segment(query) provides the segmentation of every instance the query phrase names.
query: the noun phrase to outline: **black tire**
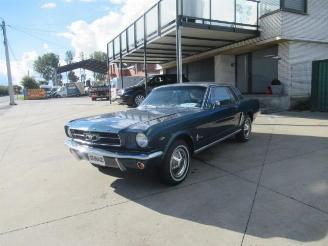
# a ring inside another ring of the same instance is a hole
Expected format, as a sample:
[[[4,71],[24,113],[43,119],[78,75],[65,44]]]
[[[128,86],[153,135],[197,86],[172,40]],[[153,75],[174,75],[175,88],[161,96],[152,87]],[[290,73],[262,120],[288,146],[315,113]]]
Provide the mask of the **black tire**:
[[[142,102],[145,98],[146,97],[142,94],[137,94],[134,98],[133,100],[134,104],[134,106],[138,107]]]
[[[160,176],[163,182],[168,185],[173,186],[179,185],[181,183],[185,180],[188,174],[190,166],[190,161],[191,157],[190,150],[188,146],[185,141],[181,140],[177,140],[171,145],[166,154],[161,165],[159,170],[160,172]],[[175,159],[176,155],[180,155],[180,162]]]
[[[243,125],[242,123],[241,130],[236,136],[237,141],[242,142],[246,142],[250,140],[252,132],[252,118],[251,120],[250,116],[246,115],[244,118]]]

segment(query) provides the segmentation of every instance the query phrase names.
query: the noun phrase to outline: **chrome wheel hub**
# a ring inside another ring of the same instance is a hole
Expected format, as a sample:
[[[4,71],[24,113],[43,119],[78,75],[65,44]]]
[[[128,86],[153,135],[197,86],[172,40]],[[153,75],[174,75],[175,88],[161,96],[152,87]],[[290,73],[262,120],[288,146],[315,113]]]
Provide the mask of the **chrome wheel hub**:
[[[140,95],[138,95],[137,97],[136,95],[135,102],[138,107],[144,100],[145,99],[144,96]]]
[[[189,153],[185,146],[178,146],[173,152],[171,157],[170,164],[170,171],[174,179],[178,180],[183,179],[188,169],[189,163]]]
[[[243,128],[245,138],[249,138],[251,133],[252,125],[251,126],[251,121],[250,119],[246,119],[244,126],[244,130]]]

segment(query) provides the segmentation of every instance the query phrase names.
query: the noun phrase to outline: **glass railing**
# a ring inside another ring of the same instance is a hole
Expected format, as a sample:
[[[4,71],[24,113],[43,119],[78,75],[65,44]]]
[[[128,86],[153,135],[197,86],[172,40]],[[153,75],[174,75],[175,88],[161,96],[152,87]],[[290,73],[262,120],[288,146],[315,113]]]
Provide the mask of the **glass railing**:
[[[117,58],[120,53],[129,52],[143,45],[144,43],[144,38],[146,35],[148,41],[170,30],[175,27],[176,18],[177,14],[176,9],[177,4],[179,4],[179,16],[182,16],[182,22],[185,22],[204,25],[214,25],[235,28],[241,28],[257,30],[258,26],[258,1],[238,0],[161,0],[151,8],[118,36],[108,45],[108,53],[109,59]],[[269,2],[274,2],[274,0],[261,0],[267,2],[266,8],[270,8],[267,6],[274,6],[274,3],[269,4]],[[144,29],[145,24],[146,26],[146,34],[145,36]]]
[[[260,10],[259,12],[260,16],[267,14],[271,12],[273,12],[280,9],[281,7],[281,0],[261,0],[260,5]]]
[[[161,27],[164,28],[171,23],[175,21],[176,17],[176,0],[162,0],[160,3],[160,10],[161,16],[160,14]]]

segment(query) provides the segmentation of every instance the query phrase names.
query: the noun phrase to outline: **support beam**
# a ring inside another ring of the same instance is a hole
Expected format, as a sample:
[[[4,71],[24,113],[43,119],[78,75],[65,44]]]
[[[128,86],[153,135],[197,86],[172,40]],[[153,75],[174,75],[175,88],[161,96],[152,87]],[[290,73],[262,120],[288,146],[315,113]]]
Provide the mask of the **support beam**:
[[[120,75],[121,79],[122,89],[124,88],[123,73],[123,69],[122,54],[122,43],[121,34],[119,38],[120,38]]]
[[[181,28],[180,11],[180,6],[181,8],[183,7],[179,5],[182,4],[182,1],[178,1],[180,0],[176,1],[176,60],[177,78],[177,82],[179,83],[183,83],[182,74],[182,42],[181,38],[182,38],[181,32]]]
[[[147,30],[146,19],[146,15],[144,15],[144,48],[143,46],[144,52],[144,65],[145,81],[145,91],[147,97],[147,89],[148,77],[147,60]]]

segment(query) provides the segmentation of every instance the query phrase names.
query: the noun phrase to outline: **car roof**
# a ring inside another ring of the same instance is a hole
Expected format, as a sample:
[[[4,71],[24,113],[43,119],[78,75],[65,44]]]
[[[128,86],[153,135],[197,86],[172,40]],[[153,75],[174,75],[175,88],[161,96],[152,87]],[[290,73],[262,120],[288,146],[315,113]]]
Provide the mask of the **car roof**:
[[[158,87],[158,88],[173,87],[178,87],[195,86],[207,87],[218,86],[226,86],[231,87],[231,85],[222,83],[208,82],[185,82],[183,83],[179,83],[167,85]]]

